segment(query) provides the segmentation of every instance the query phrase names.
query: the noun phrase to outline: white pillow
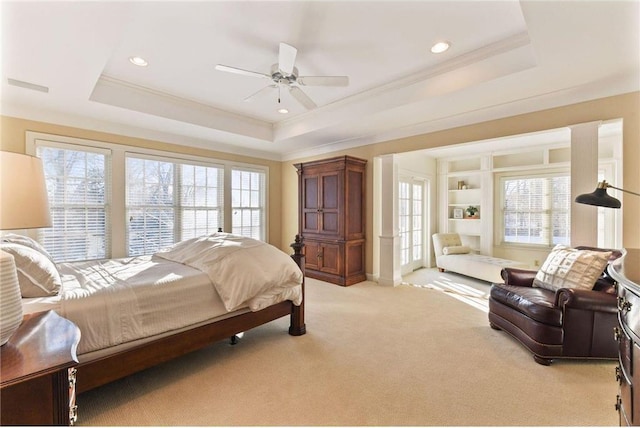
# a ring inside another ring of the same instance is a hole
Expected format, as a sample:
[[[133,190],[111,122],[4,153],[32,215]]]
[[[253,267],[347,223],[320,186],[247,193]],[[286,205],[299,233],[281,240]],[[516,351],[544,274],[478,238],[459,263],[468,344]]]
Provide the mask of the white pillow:
[[[39,252],[46,256],[50,260],[55,263],[52,257],[44,247],[39,243],[33,239],[27,236],[10,233],[9,234],[3,235],[1,239],[3,243],[4,242],[23,245]]]
[[[551,252],[536,275],[533,284],[534,287],[543,288],[555,291],[561,288],[565,288],[586,289],[591,290],[607,265],[611,252],[605,252],[586,250],[579,250],[561,245],[557,245]]]
[[[470,253],[471,249],[467,246],[462,245],[458,246],[452,246],[444,247],[442,251],[444,255],[461,254],[465,254]]]
[[[62,283],[59,273],[54,263],[43,254],[29,247],[23,245],[11,243],[1,243],[0,249],[14,256],[22,297],[44,297],[58,294]]]

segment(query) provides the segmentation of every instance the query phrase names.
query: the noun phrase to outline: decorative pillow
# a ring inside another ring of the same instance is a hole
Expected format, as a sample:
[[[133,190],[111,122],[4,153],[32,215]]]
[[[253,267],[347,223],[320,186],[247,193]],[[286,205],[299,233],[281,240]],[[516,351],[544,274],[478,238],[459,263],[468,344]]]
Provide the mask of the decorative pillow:
[[[561,245],[557,245],[551,252],[536,275],[532,285],[535,287],[548,289],[554,291],[561,288],[569,288],[586,289],[591,290],[607,265],[611,252],[605,252],[586,250],[579,250]]]
[[[42,245],[33,239],[27,236],[10,233],[2,236],[1,241],[4,242],[17,244],[25,246],[37,251],[41,253],[47,257],[51,262],[55,263],[52,257]]]
[[[459,245],[461,246],[452,246],[444,247],[442,251],[444,255],[461,254],[466,254],[471,252],[469,251],[471,251],[469,247],[464,245]]]
[[[0,249],[14,256],[22,297],[43,297],[58,294],[62,283],[59,273],[54,263],[41,253],[29,247],[23,245],[11,243],[1,243]]]

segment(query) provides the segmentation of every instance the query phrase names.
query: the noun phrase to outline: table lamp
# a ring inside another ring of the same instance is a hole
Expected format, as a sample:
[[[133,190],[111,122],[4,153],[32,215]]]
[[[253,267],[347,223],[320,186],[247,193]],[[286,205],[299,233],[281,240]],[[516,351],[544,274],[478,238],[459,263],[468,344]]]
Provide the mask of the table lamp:
[[[31,229],[51,226],[51,221],[46,186],[42,161],[36,157],[10,152],[0,151],[0,230]],[[12,255],[0,250],[0,346],[5,344],[21,324],[23,317],[21,297],[15,261]]]

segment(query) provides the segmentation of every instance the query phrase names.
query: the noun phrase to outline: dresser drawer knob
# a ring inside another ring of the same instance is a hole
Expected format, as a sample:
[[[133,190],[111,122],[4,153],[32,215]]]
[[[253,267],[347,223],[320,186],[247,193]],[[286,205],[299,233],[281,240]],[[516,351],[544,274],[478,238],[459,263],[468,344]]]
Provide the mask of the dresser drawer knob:
[[[619,327],[614,327],[613,331],[614,335],[614,339],[616,342],[620,342],[621,336],[621,331]]]
[[[70,425],[74,425],[77,421],[78,417],[78,407],[79,406],[75,405],[69,408],[69,419]]]
[[[75,368],[71,368],[68,370],[68,374],[69,386],[70,388],[74,387],[76,383],[77,369]]]
[[[617,366],[615,369],[615,379],[620,383],[622,378],[621,375],[621,370],[620,366]]]
[[[618,311],[623,312],[628,312],[631,310],[632,304],[631,302],[627,301],[624,297],[620,296],[617,299],[618,307]]]
[[[617,395],[616,399],[615,408],[616,411],[620,411],[621,409],[622,401],[620,395]]]

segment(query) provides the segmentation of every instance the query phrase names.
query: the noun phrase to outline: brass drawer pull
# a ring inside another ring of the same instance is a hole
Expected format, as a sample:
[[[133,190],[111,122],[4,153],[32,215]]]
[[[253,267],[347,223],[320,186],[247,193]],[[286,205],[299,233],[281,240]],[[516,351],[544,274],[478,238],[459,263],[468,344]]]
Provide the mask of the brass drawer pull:
[[[617,299],[617,305],[618,311],[622,312],[624,311],[628,312],[630,311],[632,307],[632,303],[627,300],[624,297],[620,296]]]
[[[70,425],[74,425],[77,421],[78,417],[78,407],[79,406],[75,405],[71,407],[70,406],[69,415],[69,419]]]
[[[621,331],[619,327],[614,327],[613,331],[614,333],[614,339],[616,342],[620,342],[621,336]]]

